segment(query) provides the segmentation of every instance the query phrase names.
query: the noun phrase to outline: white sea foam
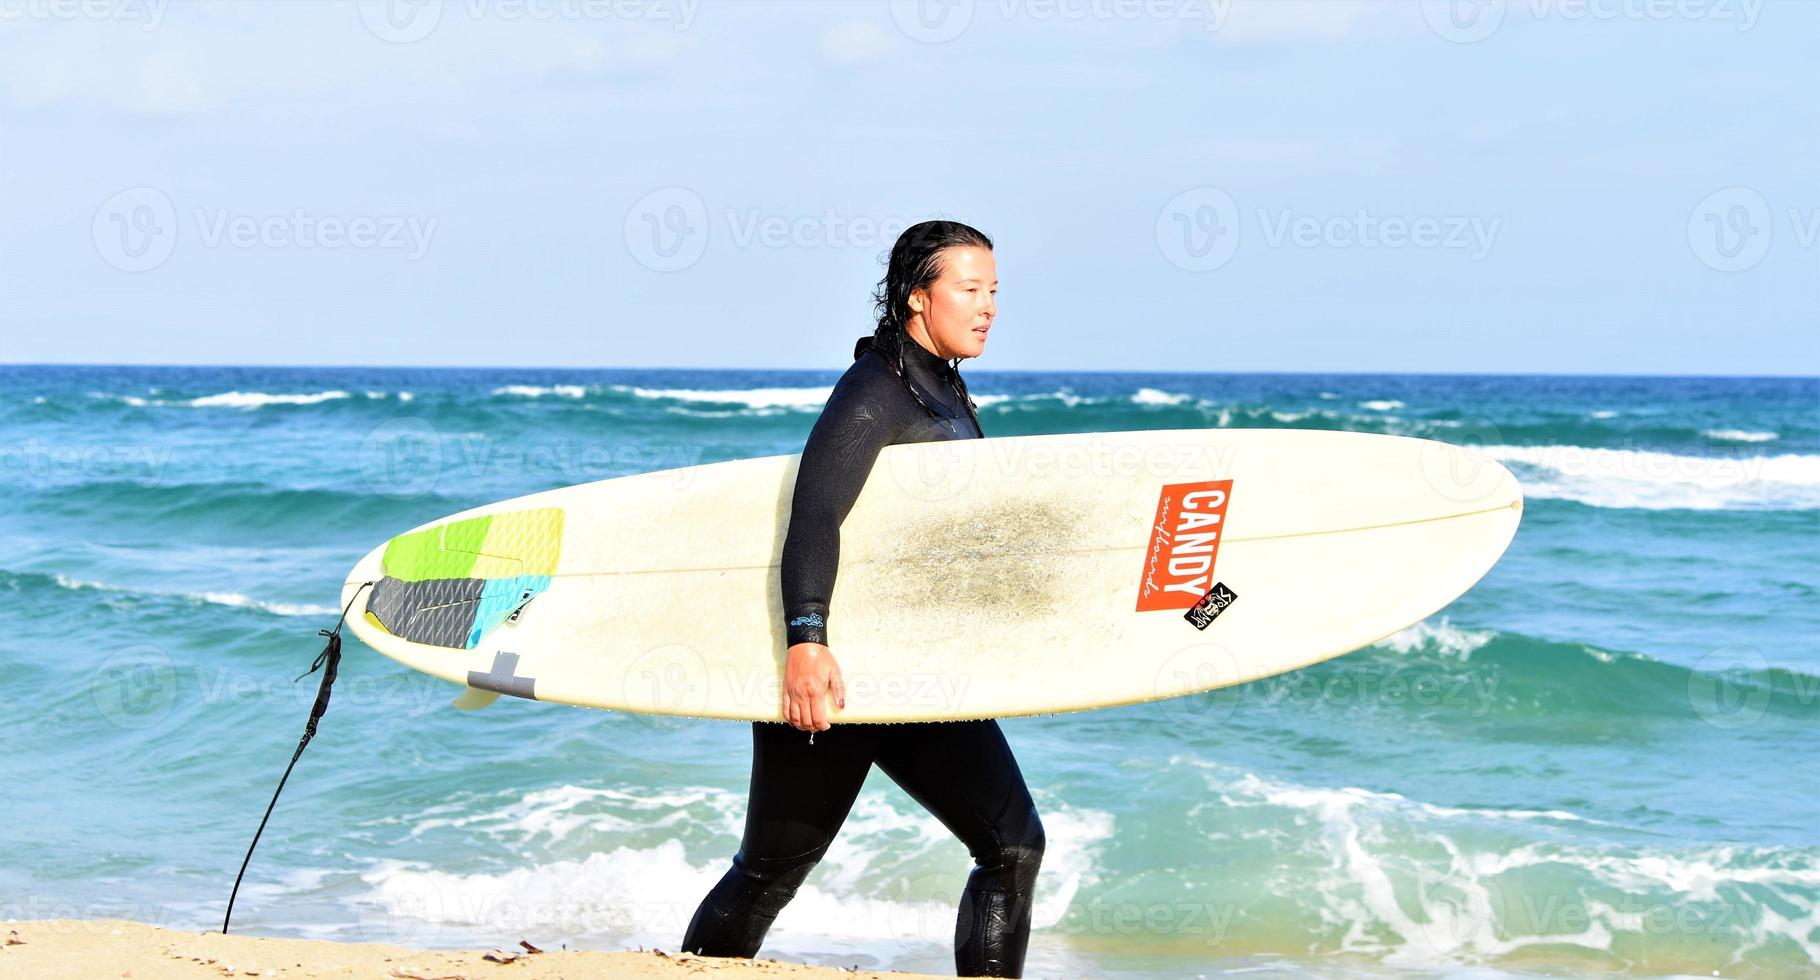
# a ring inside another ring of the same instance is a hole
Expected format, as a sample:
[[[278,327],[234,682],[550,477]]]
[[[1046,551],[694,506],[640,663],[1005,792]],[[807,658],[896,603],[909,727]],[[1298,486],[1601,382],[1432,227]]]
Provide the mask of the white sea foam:
[[[413,838],[443,827],[490,836],[527,862],[522,868],[465,874],[432,869],[424,864],[386,859],[362,875],[371,888],[362,898],[420,940],[443,924],[508,931],[527,927],[613,937],[616,942],[671,945],[681,936],[701,899],[726,871],[743,825],[746,794],[716,787],[600,788],[565,785],[529,792],[491,808],[470,811],[471,801],[437,805],[408,818]],[[835,843],[774,924],[766,944],[774,950],[844,941],[878,952],[881,940],[939,946],[952,942],[955,898],[967,875],[967,849],[934,817],[898,793],[861,792]],[[1114,832],[1111,813],[1039,801],[1048,841],[1033,916],[1035,929],[1058,924],[1081,884],[1094,881],[1097,853]],[[718,842],[691,856],[679,835],[645,847],[616,840],[647,837],[652,827],[687,828],[695,838],[705,831]]]
[[[493,395],[507,395],[532,398],[548,396],[556,396],[572,398],[582,398],[588,393],[585,385],[564,385],[542,386],[512,384],[491,389]]]
[[[1617,417],[1620,413],[1615,410],[1595,410],[1590,413],[1589,418],[1595,420],[1602,420]]]
[[[258,609],[278,615],[287,616],[318,615],[333,614],[339,611],[336,607],[327,605],[285,603],[254,599],[237,593],[219,592],[179,593],[179,597],[220,605]]]
[[[1193,396],[1188,394],[1164,392],[1158,389],[1142,387],[1129,399],[1136,404],[1145,405],[1177,405],[1191,400]]]
[[[178,599],[196,603],[255,609],[282,616],[324,615],[339,612],[336,606],[282,603],[254,599],[241,594],[228,592],[202,592],[196,593],[143,590],[98,582],[74,579],[59,573],[52,576],[59,586],[69,589],[86,589],[116,593]]]
[[[613,385],[613,389],[645,398],[744,405],[753,408],[815,409],[825,403],[831,391],[831,386],[807,387],[778,387],[743,389],[654,389],[635,386]]]
[[[792,411],[820,410],[833,390],[831,386],[809,387],[783,387],[740,389],[653,389],[634,386],[614,385],[614,389],[643,398],[703,404],[744,406],[739,409],[712,409],[684,406],[667,406],[666,410],[674,413],[704,417],[725,417],[776,414]],[[1019,399],[1009,394],[973,394],[973,400],[981,408]],[[1071,397],[1061,393],[1023,397]]]
[[[87,393],[89,397],[98,399],[118,401],[131,406],[140,407],[148,404],[147,399],[136,396],[91,391]]]
[[[237,390],[193,399],[186,403],[192,407],[223,407],[247,409],[254,409],[270,405],[307,405],[351,397],[348,392],[336,390],[305,394],[277,394],[261,392],[244,392]]]
[[[1275,835],[1272,846],[1292,849],[1275,860],[1307,867],[1295,880],[1316,895],[1316,912],[1339,936],[1341,950],[1378,957],[1387,965],[1436,967],[1482,962],[1530,946],[1561,944],[1608,952],[1617,933],[1649,935],[1653,930],[1636,908],[1617,909],[1595,897],[1604,893],[1649,897],[1652,905],[1695,911],[1716,907],[1710,940],[1734,942],[1739,950],[1769,942],[1792,942],[1820,962],[1820,945],[1811,938],[1820,921],[1813,895],[1820,886],[1820,866],[1810,849],[1703,847],[1620,849],[1579,842],[1591,829],[1565,838],[1545,830],[1523,831],[1528,825],[1619,826],[1564,810],[1443,805],[1358,787],[1306,786],[1186,754],[1176,754],[1167,763],[1199,770],[1211,795],[1231,812],[1221,817],[1223,824],[1312,827],[1314,834]],[[1585,896],[1577,928],[1548,933],[1513,933],[1511,926],[1527,918],[1511,883],[1530,875],[1571,876],[1565,888]],[[1755,923],[1740,922],[1735,907],[1748,900]],[[1772,901],[1739,898],[1748,890],[1776,896]],[[1781,908],[1810,911],[1783,916]]]
[[[1779,433],[1767,431],[1754,431],[1730,429],[1728,430],[1707,430],[1702,433],[1709,438],[1726,441],[1751,443],[1772,441],[1779,438]]]
[[[1528,446],[1496,445],[1474,450],[1501,462],[1514,464],[1526,496],[1573,500],[1599,507],[1651,509],[1768,509],[1803,510],[1820,508],[1820,456],[1791,454],[1768,456],[1733,452],[1704,456],[1681,455],[1656,451],[1564,446]]]
[[[1420,650],[1434,650],[1449,657],[1464,660],[1470,658],[1471,654],[1497,636],[1496,630],[1470,630],[1455,626],[1444,616],[1438,621],[1424,620],[1379,641],[1375,645],[1406,654]]]
[[[1405,403],[1399,400],[1371,400],[1359,403],[1361,407],[1375,411],[1390,411],[1405,407]]]

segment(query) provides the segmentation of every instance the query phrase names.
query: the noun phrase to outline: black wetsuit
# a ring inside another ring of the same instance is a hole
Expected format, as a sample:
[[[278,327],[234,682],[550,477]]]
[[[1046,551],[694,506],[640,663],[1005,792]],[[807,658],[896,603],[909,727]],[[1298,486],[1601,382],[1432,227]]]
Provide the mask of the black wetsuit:
[[[702,902],[688,927],[683,949],[705,955],[753,957],[775,918],[832,843],[873,763],[966,844],[976,864],[961,896],[955,932],[955,962],[958,976],[1021,976],[1029,932],[1034,886],[1045,843],[1043,828],[1015,759],[995,719],[894,724],[835,724],[825,732],[809,733],[782,722],[755,722],[749,802],[743,838],[730,868]],[[902,340],[905,374],[919,389],[913,395],[885,357],[863,337],[856,347],[856,361],[837,382],[806,443],[799,466],[780,570],[788,644],[828,641],[829,600],[838,568],[840,527],[885,445],[983,437],[964,382],[950,364],[907,337]]]

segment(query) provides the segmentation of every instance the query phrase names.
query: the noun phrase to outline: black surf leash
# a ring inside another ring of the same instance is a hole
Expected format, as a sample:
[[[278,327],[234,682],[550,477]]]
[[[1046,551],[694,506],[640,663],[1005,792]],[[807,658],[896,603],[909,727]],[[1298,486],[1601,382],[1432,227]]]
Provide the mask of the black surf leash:
[[[316,733],[318,723],[328,708],[331,689],[336,678],[341,657],[341,627],[353,603],[362,590],[376,583],[370,581],[362,583],[349,600],[333,630],[319,630],[319,635],[329,638],[327,643],[308,671],[294,679],[293,683],[323,668],[319,689],[303,735],[262,819],[237,875],[224,918],[222,932],[227,934],[234,901],[253,852],[275,806],[278,797],[303,751]]]

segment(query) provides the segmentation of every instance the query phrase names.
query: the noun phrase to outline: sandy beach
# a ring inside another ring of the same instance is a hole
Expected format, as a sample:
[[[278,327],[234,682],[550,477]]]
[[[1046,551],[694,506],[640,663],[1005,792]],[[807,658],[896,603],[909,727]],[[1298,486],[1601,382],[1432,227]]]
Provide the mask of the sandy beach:
[[[800,978],[806,980],[841,978],[920,978],[929,974],[819,967],[760,958],[753,960],[697,956],[663,949],[618,952],[547,949],[534,952],[515,941],[511,947],[433,952],[398,946],[184,931],[115,919],[89,920],[56,919],[6,922],[0,932],[0,976],[38,980],[125,978],[160,980],[236,976],[397,978],[401,980],[474,980],[496,977],[536,980],[589,977],[657,978],[707,976]]]

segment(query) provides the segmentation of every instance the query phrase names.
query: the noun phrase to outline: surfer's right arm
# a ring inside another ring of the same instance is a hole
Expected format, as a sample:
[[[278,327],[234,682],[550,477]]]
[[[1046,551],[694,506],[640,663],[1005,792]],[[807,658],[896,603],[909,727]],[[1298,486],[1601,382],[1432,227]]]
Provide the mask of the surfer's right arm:
[[[856,500],[880,451],[893,441],[902,423],[875,395],[876,376],[859,366],[849,371],[834,388],[805,445],[797,473],[787,531],[781,554],[780,576],[788,653],[783,700],[784,718],[797,727],[815,731],[827,728],[823,695],[833,692],[837,706],[844,706],[844,690],[828,644],[829,601],[837,576],[840,551],[840,527]]]

